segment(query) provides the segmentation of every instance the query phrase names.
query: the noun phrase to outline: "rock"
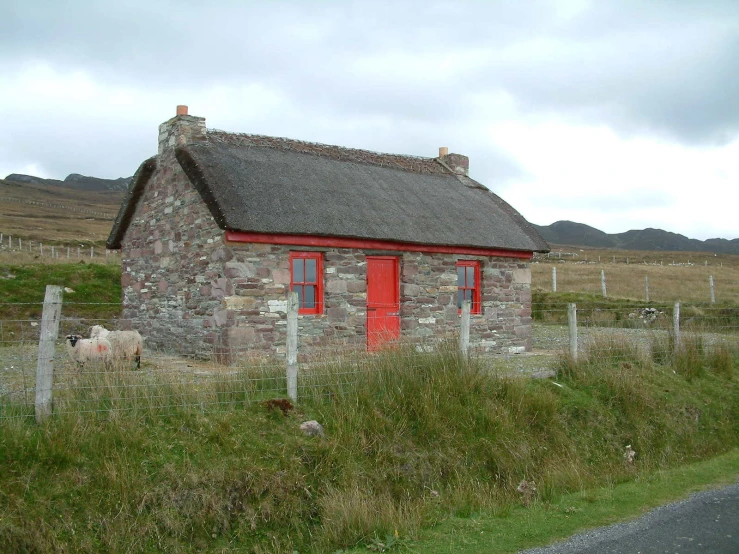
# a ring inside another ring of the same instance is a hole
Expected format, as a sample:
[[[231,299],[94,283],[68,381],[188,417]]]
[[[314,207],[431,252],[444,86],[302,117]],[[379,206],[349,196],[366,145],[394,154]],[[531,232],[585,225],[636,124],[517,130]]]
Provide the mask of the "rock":
[[[300,429],[308,436],[319,436],[324,437],[325,435],[324,430],[321,424],[314,420],[304,422],[300,425]]]
[[[64,290],[65,293],[73,293],[76,292],[72,289],[68,287],[65,287]]]

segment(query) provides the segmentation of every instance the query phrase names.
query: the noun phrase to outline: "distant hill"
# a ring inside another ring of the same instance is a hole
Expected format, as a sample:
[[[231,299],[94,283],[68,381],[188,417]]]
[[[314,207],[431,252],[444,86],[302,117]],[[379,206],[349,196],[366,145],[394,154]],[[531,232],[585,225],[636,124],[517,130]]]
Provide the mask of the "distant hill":
[[[94,190],[60,186],[61,181],[43,180],[36,182],[20,182],[0,179],[0,232],[5,236],[23,240],[24,246],[31,241],[47,244],[93,244],[101,246],[109,234],[112,225],[126,192],[113,190],[106,187]]]
[[[598,248],[609,248],[629,250],[707,252],[739,255],[739,239],[731,240],[716,238],[703,241],[686,237],[682,235],[658,229],[649,228],[642,230],[631,230],[623,233],[609,234],[584,224],[567,221],[558,221],[548,226],[532,225],[548,243],[565,245]]]
[[[113,179],[105,179],[75,174],[68,175],[63,181],[54,179],[45,179],[33,176],[18,174],[10,174],[4,180],[19,183],[25,183],[55,186],[90,191],[104,191],[125,192],[130,184],[132,177]]]

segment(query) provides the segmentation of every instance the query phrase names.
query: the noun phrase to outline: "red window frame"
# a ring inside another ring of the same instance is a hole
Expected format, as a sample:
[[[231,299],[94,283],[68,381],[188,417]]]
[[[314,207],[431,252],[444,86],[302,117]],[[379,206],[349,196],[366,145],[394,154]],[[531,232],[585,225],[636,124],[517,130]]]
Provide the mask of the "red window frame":
[[[481,303],[481,279],[480,262],[475,260],[458,260],[457,266],[458,293],[457,298],[458,309],[461,314],[462,300],[467,299],[471,300],[471,305],[470,314],[482,314]],[[474,280],[470,283],[470,276]],[[470,272],[468,268],[473,269]]]
[[[314,314],[321,314],[323,311],[323,285],[322,252],[290,252],[290,290],[298,292],[299,298],[299,306],[298,313],[307,315]],[[306,308],[306,291],[308,287],[312,287],[313,299]],[[309,261],[315,261],[315,274],[311,275],[309,269]]]

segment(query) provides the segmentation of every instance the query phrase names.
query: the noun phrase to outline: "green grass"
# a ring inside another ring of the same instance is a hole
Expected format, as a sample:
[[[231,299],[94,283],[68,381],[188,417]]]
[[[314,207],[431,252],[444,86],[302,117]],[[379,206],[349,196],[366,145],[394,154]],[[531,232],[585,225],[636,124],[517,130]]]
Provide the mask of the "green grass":
[[[73,293],[64,293],[64,316],[98,319],[114,317],[120,313],[121,293],[121,271],[119,265],[100,263],[82,263],[54,264],[0,265],[0,320],[17,320],[40,319],[45,292],[46,285],[55,285],[73,289]]]
[[[563,358],[555,381],[498,377],[458,357],[453,348],[434,355],[403,348],[368,358],[364,372],[349,380],[342,365],[322,367],[338,384],[300,390],[315,392],[286,416],[255,401],[260,391],[245,389],[247,380],[198,384],[198,390],[160,381],[145,388],[98,386],[67,393],[57,414],[39,427],[29,418],[2,419],[0,434],[0,552],[103,552],[329,552],[356,547],[378,551],[406,548],[432,552],[449,551],[449,542],[478,544],[465,533],[494,533],[501,522],[553,520],[550,530],[510,539],[509,545],[543,543],[576,528],[563,525],[577,515],[579,525],[590,525],[585,507],[600,502],[623,505],[616,512],[629,511],[613,492],[622,484],[651,482],[656,473],[714,457],[739,446],[739,387],[735,376],[736,351],[714,362],[709,347],[696,354],[704,370],[687,376],[620,341],[610,342],[612,356],[598,356],[597,344],[576,363]],[[326,438],[305,436],[298,430],[301,422],[313,418],[325,425]],[[632,464],[623,457],[627,444],[637,452]],[[523,480],[536,485],[526,494],[520,492]]]
[[[422,533],[420,540],[404,542],[406,552],[469,554],[483,552],[491,554],[506,554],[553,543],[589,529],[638,517],[650,509],[685,498],[689,494],[708,488],[734,483],[739,479],[739,450],[735,450],[707,461],[640,476],[633,481],[584,490],[560,496],[547,503],[538,503],[528,507],[518,506],[503,514],[480,514],[467,518],[451,518],[431,530]],[[360,548],[352,552],[362,552]]]

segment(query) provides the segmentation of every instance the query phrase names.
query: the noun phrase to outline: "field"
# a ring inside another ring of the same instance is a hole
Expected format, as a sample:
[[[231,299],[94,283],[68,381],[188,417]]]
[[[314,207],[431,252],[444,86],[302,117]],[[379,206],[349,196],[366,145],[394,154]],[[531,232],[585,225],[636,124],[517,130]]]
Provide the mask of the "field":
[[[532,288],[552,291],[552,269],[556,268],[557,292],[569,292],[602,295],[601,284],[601,271],[605,271],[607,295],[614,298],[629,299],[643,304],[646,297],[645,278],[648,278],[650,301],[664,303],[685,302],[710,303],[710,291],[709,278],[713,276],[716,303],[739,305],[739,256],[681,252],[657,252],[572,249],[556,247],[550,255],[537,256],[532,266]]]
[[[81,244],[86,246],[95,245],[102,249],[123,198],[123,193],[105,192],[91,192],[46,185],[20,184],[0,180],[0,230],[3,234],[7,248],[7,237],[21,238],[26,244],[26,250],[30,241],[47,245],[58,244],[68,244],[76,247]]]

